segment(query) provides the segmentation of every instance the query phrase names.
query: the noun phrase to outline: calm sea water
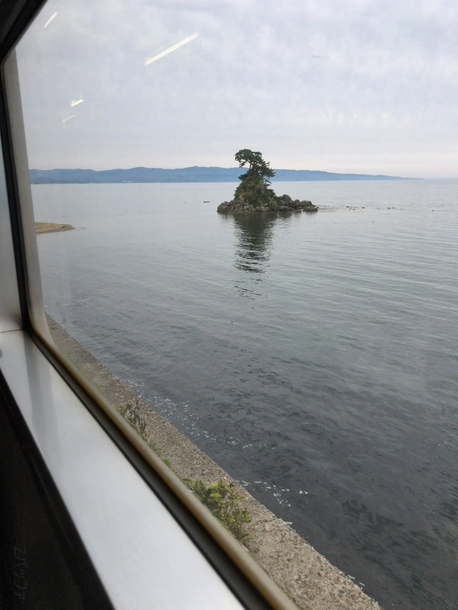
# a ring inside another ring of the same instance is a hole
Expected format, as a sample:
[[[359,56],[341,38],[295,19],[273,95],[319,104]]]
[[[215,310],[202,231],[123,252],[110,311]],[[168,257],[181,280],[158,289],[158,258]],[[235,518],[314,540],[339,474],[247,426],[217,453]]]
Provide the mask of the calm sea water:
[[[218,203],[230,198],[236,184],[190,184],[42,185],[33,187],[36,220],[72,223],[77,231],[38,236],[46,310],[96,356],[136,390],[275,513],[287,521],[333,563],[360,582],[385,608],[455,610],[458,606],[458,484],[457,480],[458,392],[458,181],[399,181],[393,182],[359,182],[273,183],[276,192],[309,199],[323,208],[315,215],[223,217],[215,212]]]

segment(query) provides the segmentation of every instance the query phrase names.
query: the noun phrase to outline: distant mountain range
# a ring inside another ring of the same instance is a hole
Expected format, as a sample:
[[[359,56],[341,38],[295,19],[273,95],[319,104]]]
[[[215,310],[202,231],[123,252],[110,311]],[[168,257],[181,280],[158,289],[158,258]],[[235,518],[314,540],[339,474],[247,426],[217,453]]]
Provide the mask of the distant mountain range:
[[[115,169],[98,171],[87,169],[64,169],[42,170],[30,169],[31,184],[56,184],[71,183],[75,184],[90,183],[173,183],[218,182],[237,182],[240,174],[244,172],[244,168],[200,167],[195,166],[186,168],[174,169],[148,168],[140,167],[128,169]],[[274,181],[326,181],[359,180],[399,180],[404,178],[384,175],[344,174],[321,171],[277,169]]]

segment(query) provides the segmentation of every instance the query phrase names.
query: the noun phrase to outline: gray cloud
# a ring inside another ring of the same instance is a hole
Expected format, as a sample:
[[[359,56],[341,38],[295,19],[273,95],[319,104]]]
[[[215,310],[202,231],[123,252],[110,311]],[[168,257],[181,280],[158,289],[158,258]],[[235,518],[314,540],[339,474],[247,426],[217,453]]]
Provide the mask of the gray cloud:
[[[247,0],[213,4],[206,2],[110,2],[109,9],[103,0],[66,2],[50,0],[18,47],[18,55],[30,161],[33,168],[88,167],[96,169],[139,166],[234,165],[233,153],[243,146],[261,150],[274,167],[282,167],[446,177],[458,174],[457,45],[458,8],[453,2],[347,0],[338,2]],[[197,32],[198,38],[145,67],[145,60]],[[81,97],[85,101],[71,108],[70,102]],[[54,11],[58,15],[44,28]]]

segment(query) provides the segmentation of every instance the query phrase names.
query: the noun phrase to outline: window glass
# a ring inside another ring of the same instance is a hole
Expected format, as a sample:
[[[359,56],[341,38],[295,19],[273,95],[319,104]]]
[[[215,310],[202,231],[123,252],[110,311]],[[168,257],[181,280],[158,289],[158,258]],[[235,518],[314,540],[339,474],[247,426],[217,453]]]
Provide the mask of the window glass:
[[[49,1],[18,46],[17,53],[46,314],[56,346],[112,404],[163,459],[197,493],[299,605],[313,604],[318,595],[375,606],[346,580],[327,592],[321,559],[309,560],[307,541],[385,608],[453,608],[458,604],[456,569],[458,489],[456,480],[457,390],[457,238],[458,232],[456,31],[458,11],[447,2],[292,1],[148,2]],[[218,205],[233,201],[239,184],[235,209]]]

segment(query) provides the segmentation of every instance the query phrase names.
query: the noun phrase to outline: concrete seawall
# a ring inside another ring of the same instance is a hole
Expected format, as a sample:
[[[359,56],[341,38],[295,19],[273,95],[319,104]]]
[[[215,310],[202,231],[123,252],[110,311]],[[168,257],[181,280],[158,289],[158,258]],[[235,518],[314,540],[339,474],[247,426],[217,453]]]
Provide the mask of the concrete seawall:
[[[243,544],[255,559],[273,579],[293,600],[299,607],[308,610],[380,610],[379,604],[370,598],[347,576],[331,564],[288,525],[260,503],[178,430],[154,410],[107,369],[52,319],[48,317],[49,329],[58,349],[117,409],[128,406],[130,411],[134,410],[144,423],[147,436],[158,449],[162,458],[169,460],[174,471],[182,479],[200,479],[207,483],[221,480],[234,483],[251,518],[246,528],[253,539]]]

